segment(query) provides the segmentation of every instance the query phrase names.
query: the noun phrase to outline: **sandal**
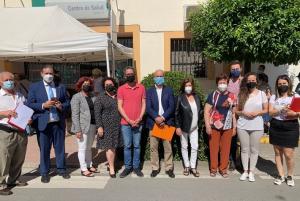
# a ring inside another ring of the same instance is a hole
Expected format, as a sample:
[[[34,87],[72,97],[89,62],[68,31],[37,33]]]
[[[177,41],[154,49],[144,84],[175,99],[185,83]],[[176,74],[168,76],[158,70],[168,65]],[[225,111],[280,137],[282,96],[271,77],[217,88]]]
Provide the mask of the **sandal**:
[[[210,172],[210,176],[212,177],[216,177],[216,173],[214,172]]]
[[[91,167],[87,169],[89,170],[89,171],[93,173],[99,173],[101,172],[96,169],[98,168],[92,167]]]
[[[199,177],[200,175],[200,174],[197,170],[196,168],[192,168],[190,171],[192,175],[193,174],[194,177]]]
[[[88,170],[84,171],[81,171],[81,175],[87,177],[94,177],[93,173]]]
[[[190,172],[190,171],[189,167],[185,167],[187,168],[184,168],[183,174],[184,176],[188,176]]]
[[[225,172],[225,173],[220,172],[221,176],[224,178],[228,178],[229,176],[229,174]]]

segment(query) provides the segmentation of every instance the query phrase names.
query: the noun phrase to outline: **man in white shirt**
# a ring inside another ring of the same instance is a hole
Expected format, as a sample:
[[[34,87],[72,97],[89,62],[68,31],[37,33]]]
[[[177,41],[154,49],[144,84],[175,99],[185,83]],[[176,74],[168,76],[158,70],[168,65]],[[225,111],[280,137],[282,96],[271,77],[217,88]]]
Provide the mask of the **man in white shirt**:
[[[15,111],[16,105],[25,103],[25,97],[21,94],[19,92],[15,92],[15,86],[14,77],[12,73],[8,72],[2,72],[0,75],[0,87],[1,85],[0,94],[0,185],[2,185],[0,188],[0,195],[12,195],[10,188],[16,186],[26,186],[27,183],[18,181],[18,179],[21,174],[22,167],[23,163],[24,163],[27,145],[27,136],[16,128],[7,123],[10,117],[14,117],[17,115]]]

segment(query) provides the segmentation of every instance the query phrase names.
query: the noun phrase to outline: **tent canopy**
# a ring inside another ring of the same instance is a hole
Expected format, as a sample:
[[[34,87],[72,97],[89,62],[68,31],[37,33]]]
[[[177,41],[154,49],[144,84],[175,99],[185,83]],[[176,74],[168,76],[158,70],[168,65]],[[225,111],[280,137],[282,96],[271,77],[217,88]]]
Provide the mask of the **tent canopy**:
[[[0,58],[5,60],[16,61],[41,62],[78,62],[101,61],[107,60],[108,56],[109,40],[106,33],[98,33],[84,25],[57,7],[52,7],[13,8],[0,8],[0,24],[1,28],[0,35]],[[132,49],[125,47],[120,44],[114,44],[116,50],[115,54],[117,60],[132,57]]]

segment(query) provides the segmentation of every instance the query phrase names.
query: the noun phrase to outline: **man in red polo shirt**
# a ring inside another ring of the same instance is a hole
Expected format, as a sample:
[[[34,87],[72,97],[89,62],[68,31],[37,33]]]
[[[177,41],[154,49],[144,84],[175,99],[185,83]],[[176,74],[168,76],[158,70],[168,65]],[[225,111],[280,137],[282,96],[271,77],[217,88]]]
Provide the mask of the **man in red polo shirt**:
[[[140,152],[141,130],[141,123],[143,116],[145,112],[146,104],[146,97],[145,88],[143,85],[136,82],[134,68],[130,67],[126,67],[125,72],[126,83],[120,87],[119,87],[117,95],[118,99],[118,108],[120,113],[122,117],[121,124],[121,128],[124,144],[124,161],[125,167],[124,171],[120,174],[120,178],[123,178],[130,174],[133,171],[138,177],[143,177],[143,174],[140,168]],[[133,146],[133,160],[132,157],[132,144]]]

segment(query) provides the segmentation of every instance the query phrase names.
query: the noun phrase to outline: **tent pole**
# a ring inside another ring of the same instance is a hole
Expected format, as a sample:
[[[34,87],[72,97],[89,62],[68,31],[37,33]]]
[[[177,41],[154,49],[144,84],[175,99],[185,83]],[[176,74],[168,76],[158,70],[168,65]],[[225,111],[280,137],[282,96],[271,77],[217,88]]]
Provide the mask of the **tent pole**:
[[[106,51],[106,62],[107,72],[107,76],[110,77],[110,66],[109,59],[108,48],[107,46],[105,53]]]

